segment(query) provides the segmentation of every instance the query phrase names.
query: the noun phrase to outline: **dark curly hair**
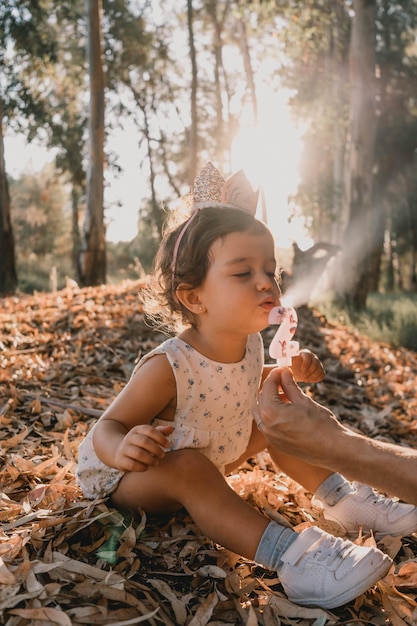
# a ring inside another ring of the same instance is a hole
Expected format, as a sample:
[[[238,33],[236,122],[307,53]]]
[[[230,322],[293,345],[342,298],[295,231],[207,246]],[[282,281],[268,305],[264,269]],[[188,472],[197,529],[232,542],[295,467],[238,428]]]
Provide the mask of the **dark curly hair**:
[[[194,316],[181,304],[176,296],[176,291],[181,282],[195,289],[203,283],[210,265],[210,250],[213,243],[218,239],[235,232],[249,232],[259,236],[270,232],[265,224],[243,210],[218,205],[202,208],[192,218],[182,237],[177,254],[174,273],[172,268],[174,248],[185,222],[172,226],[169,220],[155,259],[153,274],[143,294],[144,310],[147,316],[158,329],[170,334],[178,332],[183,328],[195,324]]]

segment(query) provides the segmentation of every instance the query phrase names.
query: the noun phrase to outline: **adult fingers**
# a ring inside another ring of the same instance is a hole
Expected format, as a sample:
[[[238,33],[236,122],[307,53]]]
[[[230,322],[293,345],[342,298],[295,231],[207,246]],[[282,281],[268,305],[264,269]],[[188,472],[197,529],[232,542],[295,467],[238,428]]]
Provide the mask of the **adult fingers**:
[[[292,371],[288,368],[284,368],[281,372],[280,379],[280,383],[283,391],[288,401],[293,404],[297,404],[298,403],[306,398],[305,394],[295,381]]]
[[[295,401],[304,395],[302,391],[296,383],[291,369],[284,367],[286,368],[276,368],[272,370],[264,381],[260,396],[264,399],[275,404]],[[279,392],[281,388],[283,392]]]

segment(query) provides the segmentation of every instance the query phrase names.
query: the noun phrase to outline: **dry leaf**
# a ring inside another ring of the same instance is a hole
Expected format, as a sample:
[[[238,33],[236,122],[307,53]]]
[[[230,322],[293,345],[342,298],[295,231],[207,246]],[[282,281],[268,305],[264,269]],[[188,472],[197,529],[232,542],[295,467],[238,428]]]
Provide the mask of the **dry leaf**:
[[[1,441],[0,490],[0,622],[18,626],[31,623],[42,624],[127,626],[141,623],[151,626],[247,625],[252,626],[322,626],[335,623],[381,624],[388,626],[414,626],[417,622],[417,536],[384,539],[379,545],[396,561],[389,575],[370,591],[345,606],[331,611],[299,607],[286,599],[276,574],[225,550],[205,538],[184,511],[164,521],[149,520],[142,511],[133,516],[111,508],[107,500],[85,502],[75,481],[77,448],[90,427],[125,384],[140,354],[147,352],[164,339],[144,323],[139,296],[143,282],[127,282],[117,285],[82,289],[69,283],[65,290],[52,294],[19,295],[2,299],[0,310],[0,437]],[[324,382],[304,388],[353,428],[380,439],[417,447],[417,354],[376,343],[341,326],[331,324],[305,307],[300,307],[297,340],[318,354],[328,372]],[[266,451],[247,463],[227,481],[243,498],[275,520],[298,529],[315,524],[338,536],[340,528],[325,521],[311,506],[311,494],[274,467]],[[374,542],[374,538],[361,537],[358,542]],[[266,346],[269,331],[264,332]]]

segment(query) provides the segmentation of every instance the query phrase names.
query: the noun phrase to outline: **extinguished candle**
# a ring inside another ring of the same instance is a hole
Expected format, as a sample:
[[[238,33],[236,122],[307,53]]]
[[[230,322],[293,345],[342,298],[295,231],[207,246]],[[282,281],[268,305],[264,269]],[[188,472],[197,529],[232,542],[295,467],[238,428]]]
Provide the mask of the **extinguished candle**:
[[[292,362],[292,357],[299,354],[299,343],[291,340],[297,328],[298,320],[297,313],[293,307],[287,307],[279,306],[274,308],[270,311],[269,318],[269,324],[279,324],[279,327],[270,344],[269,351],[270,356],[276,360],[277,365],[282,366],[291,366]]]

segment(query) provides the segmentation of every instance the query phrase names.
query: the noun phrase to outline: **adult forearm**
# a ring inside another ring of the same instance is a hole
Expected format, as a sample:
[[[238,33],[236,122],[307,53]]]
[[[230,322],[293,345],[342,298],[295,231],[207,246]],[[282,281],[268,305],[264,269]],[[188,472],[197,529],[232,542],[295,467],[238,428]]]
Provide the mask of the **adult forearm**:
[[[266,379],[259,397],[259,406],[255,414],[258,425],[272,446],[280,451],[314,465],[338,472],[350,479],[364,483],[417,505],[417,450],[395,445],[369,438],[348,428],[341,423],[330,410],[312,400],[296,384],[289,369],[279,370],[275,369]],[[281,385],[285,399],[278,391]]]
[[[351,431],[344,430],[340,434],[340,438],[336,445],[324,441],[322,463],[327,468],[340,473],[352,480],[356,480],[374,487],[408,502],[417,505],[417,450],[383,442],[369,438]]]

